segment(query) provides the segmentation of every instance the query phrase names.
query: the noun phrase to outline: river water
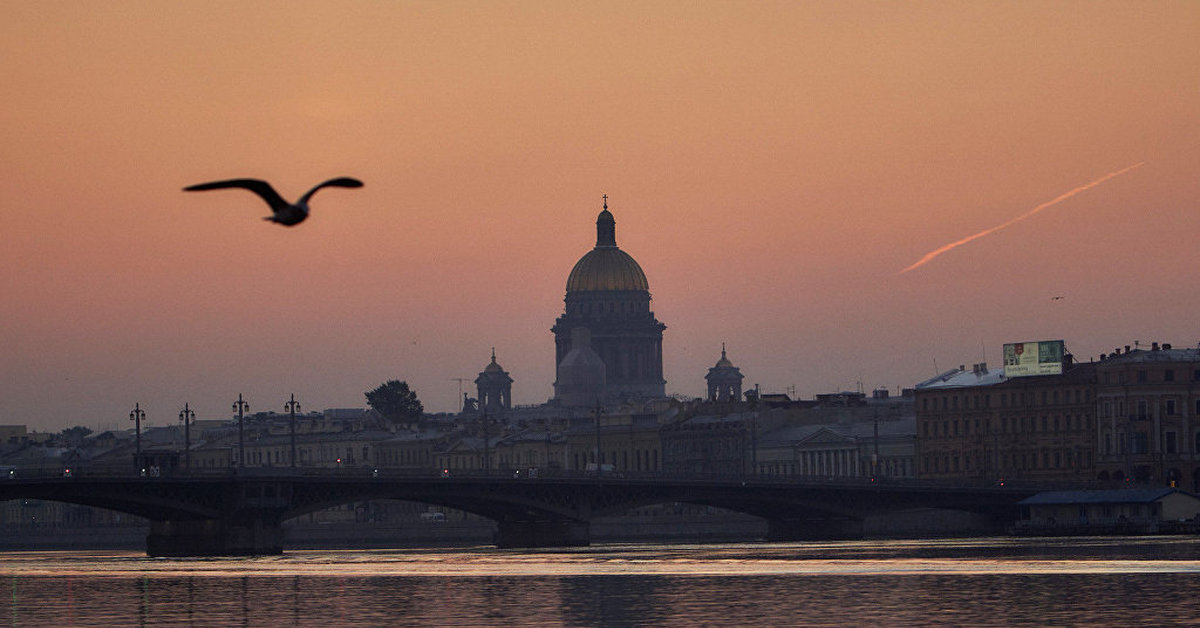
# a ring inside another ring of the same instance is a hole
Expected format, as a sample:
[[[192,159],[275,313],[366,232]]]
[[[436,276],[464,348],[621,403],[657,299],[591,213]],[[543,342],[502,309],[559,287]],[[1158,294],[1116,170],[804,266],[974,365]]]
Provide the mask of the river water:
[[[607,545],[552,551],[520,551],[477,548],[346,551],[290,551],[281,556],[234,559],[158,559],[132,551],[0,552],[0,574],[7,590],[0,598],[0,621],[12,626],[690,626],[1009,626],[1200,625],[1200,540],[1193,537],[1094,538],[1062,539],[991,539],[704,545]]]

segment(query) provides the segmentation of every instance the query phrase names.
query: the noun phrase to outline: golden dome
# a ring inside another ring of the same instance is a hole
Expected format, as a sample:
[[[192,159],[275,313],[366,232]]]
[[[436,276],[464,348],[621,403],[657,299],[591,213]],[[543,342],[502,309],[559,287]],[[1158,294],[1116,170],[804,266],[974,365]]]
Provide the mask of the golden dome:
[[[567,292],[584,291],[648,291],[648,282],[639,264],[628,254],[618,248],[615,241],[615,220],[606,207],[597,218],[597,242],[595,248],[584,255],[574,266],[569,276],[566,288]]]
[[[566,288],[568,292],[583,291],[648,291],[648,282],[640,266],[631,256],[617,248],[598,248],[587,253],[576,263],[569,276]]]

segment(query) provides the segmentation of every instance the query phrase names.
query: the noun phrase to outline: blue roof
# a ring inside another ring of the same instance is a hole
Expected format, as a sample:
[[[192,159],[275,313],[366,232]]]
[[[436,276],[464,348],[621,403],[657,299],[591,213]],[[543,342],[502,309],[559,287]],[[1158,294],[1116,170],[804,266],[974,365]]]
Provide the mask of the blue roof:
[[[1018,505],[1094,504],[1152,503],[1170,494],[1178,492],[1190,496],[1190,494],[1175,488],[1153,488],[1102,490],[1057,491],[1042,492],[1020,501]]]

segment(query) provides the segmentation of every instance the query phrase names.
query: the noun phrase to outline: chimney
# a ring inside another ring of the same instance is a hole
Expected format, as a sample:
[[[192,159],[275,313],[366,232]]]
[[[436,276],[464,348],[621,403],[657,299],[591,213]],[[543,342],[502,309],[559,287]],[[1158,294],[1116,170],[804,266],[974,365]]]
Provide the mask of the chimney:
[[[1157,342],[1152,342],[1152,346],[1151,350],[1156,352],[1159,351],[1159,343]]]

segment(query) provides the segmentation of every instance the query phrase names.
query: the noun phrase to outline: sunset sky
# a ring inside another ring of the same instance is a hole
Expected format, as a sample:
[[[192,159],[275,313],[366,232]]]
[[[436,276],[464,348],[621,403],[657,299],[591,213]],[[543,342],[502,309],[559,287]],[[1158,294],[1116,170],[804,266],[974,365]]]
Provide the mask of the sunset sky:
[[[201,419],[225,418],[240,392],[255,410],[277,410],[294,393],[304,410],[365,406],[363,392],[389,379],[407,379],[431,412],[456,408],[461,378],[475,379],[495,350],[519,404],[541,403],[553,395],[555,321],[572,265],[593,246],[602,193],[617,221],[617,243],[643,265],[663,333],[667,392],[699,397],[724,341],[747,386],[804,396],[841,390],[909,387],[947,368],[984,361],[998,366],[1004,342],[1061,338],[1080,361],[1137,342],[1200,343],[1200,211],[1200,2],[296,2],[32,2],[0,0],[1,139],[0,422],[56,431],[73,424],[124,429],[137,402],[151,425],[173,424],[186,401]],[[262,221],[267,206],[242,189],[184,193],[186,185],[233,177],[267,178],[289,199],[336,175],[360,178],[365,188],[322,190],[309,220],[291,229]],[[928,252],[1005,223],[1087,183],[1144,161],[1142,165],[902,273]]]

